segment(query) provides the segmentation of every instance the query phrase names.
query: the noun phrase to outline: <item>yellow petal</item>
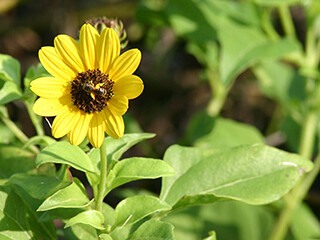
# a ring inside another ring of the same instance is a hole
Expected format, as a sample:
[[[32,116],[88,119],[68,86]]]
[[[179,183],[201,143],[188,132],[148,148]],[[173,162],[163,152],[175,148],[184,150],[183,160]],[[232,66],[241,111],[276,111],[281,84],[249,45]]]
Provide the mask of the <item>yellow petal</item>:
[[[33,107],[33,111],[37,114],[41,116],[47,116],[47,117],[51,116],[55,116],[65,111],[68,106],[72,105],[72,103],[70,95],[69,95],[56,99],[52,99],[40,98],[34,103]]]
[[[120,95],[114,95],[108,102],[108,107],[111,112],[116,115],[124,115],[128,108],[128,99],[126,96]]]
[[[56,116],[53,122],[52,127],[52,135],[56,138],[60,138],[64,136],[70,132],[71,130],[79,120],[80,116],[80,110],[75,107],[76,106],[71,106],[63,111],[62,113]]]
[[[54,44],[56,51],[60,57],[71,69],[76,69],[74,70],[78,73],[82,72],[85,70],[80,55],[80,50],[78,42],[69,36],[62,34],[63,35],[58,35],[54,40]]]
[[[139,96],[142,92],[144,88],[144,86],[142,80],[137,76],[133,75],[129,75],[121,78],[116,81],[113,88],[113,91],[115,95],[123,95],[127,97],[129,99],[133,99]]]
[[[70,89],[71,87],[70,83],[65,81],[65,80],[59,78],[49,77],[43,77],[32,81],[30,85],[30,89],[36,94],[41,97],[46,98],[59,98],[69,93],[70,93]]]
[[[71,144],[74,145],[78,145],[83,141],[86,136],[88,131],[88,127],[93,115],[94,114],[88,114],[81,111],[79,111],[80,115],[79,119],[68,134],[68,138]]]
[[[104,140],[105,135],[104,130],[104,125],[101,113],[95,113],[89,125],[87,136],[89,141],[92,145],[93,147],[98,148],[101,146]]]
[[[56,52],[54,48],[55,47],[42,47],[39,51],[39,57],[40,61],[44,67],[49,73],[55,77],[59,78],[64,79],[67,81],[69,81],[73,80],[76,76],[76,72],[67,66],[62,60]]]
[[[99,35],[97,31],[94,27],[89,24],[84,24],[81,28],[79,38],[79,42],[80,50],[85,68],[85,70],[91,69],[91,70],[95,69],[96,53],[95,47],[98,39]]]
[[[108,71],[110,79],[114,81],[116,81],[120,78],[124,76],[133,74],[137,68],[140,62],[141,58],[141,52],[137,49],[131,49],[122,54],[114,60],[109,71]]]
[[[123,136],[124,132],[124,124],[122,116],[115,115],[111,113],[109,109],[106,106],[101,112],[101,113],[103,117],[105,128],[106,133],[110,136],[115,139],[117,139]]]
[[[102,32],[100,36],[99,43],[98,41],[97,54],[98,68],[104,73],[108,73],[109,68],[114,60],[114,59],[120,55],[120,42],[118,37],[114,30],[111,28],[105,28]]]

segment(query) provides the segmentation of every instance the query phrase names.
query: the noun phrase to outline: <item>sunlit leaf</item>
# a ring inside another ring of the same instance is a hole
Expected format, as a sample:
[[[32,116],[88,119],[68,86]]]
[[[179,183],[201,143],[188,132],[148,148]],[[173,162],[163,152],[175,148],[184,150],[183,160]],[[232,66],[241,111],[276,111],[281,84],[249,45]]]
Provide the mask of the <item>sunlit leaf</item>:
[[[164,160],[170,164],[178,172],[172,177],[164,177],[160,197],[171,205],[176,204],[183,196],[195,196],[201,194],[212,194],[216,197],[234,199],[251,204],[267,204],[280,198],[290,190],[304,173],[312,169],[312,162],[298,155],[289,153],[267,146],[259,144],[255,144],[231,148],[223,151],[211,152],[202,152],[196,148],[186,148],[178,146],[173,146],[168,149],[165,155]],[[202,181],[194,181],[194,179],[202,179]]]
[[[172,167],[165,162],[161,160],[148,158],[141,158],[136,157],[132,158],[125,159],[117,163],[113,169],[109,173],[107,180],[107,190],[111,190],[115,188],[128,182],[140,179],[153,179],[158,178],[163,176],[167,176],[174,175],[175,172]]]
[[[71,145],[69,142],[58,142],[48,146],[41,151],[38,155],[36,161],[36,165],[39,166],[45,163],[57,163],[66,164],[71,166],[81,171],[86,172],[88,171],[93,173],[94,169],[90,159],[79,147]]]
[[[145,222],[127,239],[129,240],[133,240],[137,239],[142,240],[158,239],[175,240],[173,232],[174,227],[173,225],[169,223],[163,222],[153,219],[150,220]]]
[[[80,223],[92,226],[93,227],[100,230],[104,230],[104,218],[101,212],[94,210],[87,210],[89,211],[84,211],[73,217],[67,221],[66,222],[65,228],[69,227],[75,224],[79,224]]]
[[[58,208],[82,208],[88,206],[90,203],[84,187],[80,181],[76,178],[73,178],[73,183],[69,186],[58,191],[46,199],[40,206],[37,211],[44,211],[53,209]]]
[[[134,223],[147,216],[153,213],[161,211],[169,210],[171,207],[165,202],[155,197],[151,196],[136,196],[128,198],[123,200],[116,206],[115,211],[115,223],[112,228],[128,225]]]

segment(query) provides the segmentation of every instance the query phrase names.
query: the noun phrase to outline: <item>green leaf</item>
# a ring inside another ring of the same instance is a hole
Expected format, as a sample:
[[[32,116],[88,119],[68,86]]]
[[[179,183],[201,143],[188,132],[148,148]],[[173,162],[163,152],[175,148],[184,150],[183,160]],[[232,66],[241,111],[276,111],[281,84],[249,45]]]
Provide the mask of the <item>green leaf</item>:
[[[116,206],[115,211],[115,223],[113,226],[113,228],[127,225],[132,224],[147,216],[156,212],[163,211],[171,209],[171,207],[165,202],[155,197],[151,196],[136,196],[128,198],[123,200]]]
[[[50,196],[59,190],[62,189],[71,184],[71,177],[69,172],[65,171],[63,175],[62,179],[57,176],[40,175],[22,174],[15,174],[9,179],[9,183],[21,187],[25,191],[32,197],[38,199],[44,199]]]
[[[114,167],[109,173],[107,180],[107,186],[106,188],[108,192],[115,188],[128,182],[141,179],[153,179],[165,176],[169,176],[174,175],[175,172],[172,167],[165,162],[161,160],[149,158],[134,157],[132,158],[125,159],[117,163]]]
[[[67,220],[86,210],[85,208],[62,208],[58,208],[50,210],[44,212],[40,212],[39,218],[39,222],[43,222],[52,221],[58,219],[63,220]],[[40,206],[39,204],[38,206]]]
[[[69,186],[58,191],[44,201],[37,210],[38,211],[45,211],[57,208],[82,208],[87,206],[91,203],[90,202],[88,198],[84,187],[80,181],[76,178],[73,178],[74,182],[70,185]]]
[[[93,173],[94,169],[89,157],[78,147],[72,145],[68,142],[58,142],[53,144],[52,144],[42,150],[38,155],[36,161],[36,165],[39,166],[45,163],[58,163],[65,164],[69,165],[78,170],[85,172],[89,171]]]
[[[159,240],[171,240],[175,239],[174,236],[173,231],[174,227],[172,224],[163,222],[156,220],[152,219],[150,220],[145,222],[127,239],[129,240],[133,240],[137,239],[142,240],[148,240],[152,239]]]
[[[108,156],[108,166],[111,166],[113,161],[118,161],[121,157],[123,153],[133,146],[141,141],[151,138],[155,136],[155,134],[145,133],[139,133],[135,134],[125,134],[122,138],[118,139],[114,139],[110,137],[105,138],[106,143],[106,147]],[[91,160],[95,173],[91,173],[87,172],[86,175],[90,184],[93,187],[93,191],[96,192],[99,181],[100,165],[99,167],[100,161],[100,149],[93,149],[87,154]]]
[[[272,227],[275,220],[268,206],[254,206],[235,201],[227,201],[214,204],[190,207],[182,210],[172,212],[162,219],[162,220],[175,225],[174,232],[176,239],[191,240],[197,240],[202,239],[206,236],[214,229],[219,240],[257,240],[268,239]]]
[[[3,239],[22,240],[27,239],[49,239],[47,240],[57,239],[55,228],[52,222],[50,222],[39,224],[38,221],[38,216],[34,212],[30,211],[31,209],[26,206],[21,198],[8,187],[1,186],[0,189],[0,231],[1,233],[0,238]]]
[[[246,145],[221,151],[214,152],[209,154],[205,151],[201,153],[199,149],[195,148],[185,148],[178,146],[169,147],[165,155],[164,160],[170,164],[177,172],[176,176],[164,178],[160,198],[168,203],[172,206],[178,202],[183,196],[195,196],[201,194],[212,194],[217,197],[233,199],[245,202],[251,204],[267,204],[280,198],[290,190],[296,184],[302,173],[312,170],[312,162],[298,155],[285,152],[275,148],[258,144]],[[194,179],[204,179],[201,181],[194,181]],[[180,165],[188,165],[180,168]]]
[[[20,64],[17,60],[12,57],[8,55],[2,54],[0,54],[0,82],[1,80],[6,81],[10,81],[14,83],[15,83],[16,86],[20,86]]]
[[[309,207],[305,204],[300,204],[296,210],[294,211],[291,223],[291,230],[295,238],[296,239],[300,240],[309,239],[320,239],[320,223],[317,217]]]
[[[96,240],[98,239],[98,235],[96,229],[88,225],[82,224],[76,224],[71,226],[71,230],[73,231],[69,232],[69,230],[70,228],[66,229],[67,234],[65,239],[85,240]]]
[[[112,207],[105,203],[103,203],[102,208],[102,213],[104,217],[104,224],[107,229],[113,225],[115,220],[115,211]]]
[[[210,235],[206,238],[202,240],[217,240],[215,231],[211,231],[210,230],[209,234]]]
[[[270,42],[263,33],[255,29],[238,24],[226,19],[218,25],[219,38],[222,47],[221,54],[220,70],[221,76],[221,81],[227,86],[231,84],[235,79],[237,75],[247,68],[260,61],[265,60],[275,60],[293,53],[301,53],[301,48],[300,43],[293,39],[282,39],[275,42]]]
[[[1,85],[0,94],[0,105],[2,105],[18,99],[21,98],[22,94],[20,89],[16,84],[16,83],[9,81],[4,82],[2,86],[1,81],[0,79],[0,87]]]
[[[29,139],[23,146],[24,150],[25,149],[32,144],[35,145],[47,146],[57,142],[56,140],[48,136],[36,136],[29,138]]]
[[[22,96],[22,93],[20,87],[20,66],[19,62],[15,59],[8,55],[0,54],[0,105],[5,104],[11,101],[18,99]]]
[[[102,233],[104,234],[100,234],[99,237],[100,240],[113,240],[111,236],[108,234]]]
[[[1,165],[0,172],[0,179],[6,179],[16,173],[21,173],[29,171],[35,168],[35,155],[32,153],[26,150],[17,147],[11,146],[13,145],[0,144],[0,167]]]
[[[254,67],[253,70],[259,81],[259,84],[263,93],[267,96],[281,103],[284,108],[289,109],[294,102],[303,101],[305,98],[305,91],[304,93],[305,85],[304,78],[297,73],[292,67],[280,62],[270,61],[264,61]],[[281,81],[278,80],[281,79]]]
[[[132,134],[126,134],[122,137],[119,139],[114,139],[110,137],[107,137],[105,141],[106,141],[106,146],[107,150],[108,158],[109,159],[117,161],[120,159],[124,152],[125,152],[133,146],[142,141],[148,139],[152,138],[156,135],[152,133],[134,133]]]
[[[69,227],[75,224],[79,224],[80,223],[89,225],[95,228],[100,230],[104,230],[104,217],[102,213],[96,210],[89,210],[80,213],[69,220],[67,221],[66,222],[65,228]]]
[[[223,148],[258,143],[264,143],[264,138],[262,134],[254,127],[250,125],[241,123],[228,119],[221,118],[217,118],[215,121],[213,130],[207,135],[202,137],[196,141],[194,145],[199,147],[206,148]]]

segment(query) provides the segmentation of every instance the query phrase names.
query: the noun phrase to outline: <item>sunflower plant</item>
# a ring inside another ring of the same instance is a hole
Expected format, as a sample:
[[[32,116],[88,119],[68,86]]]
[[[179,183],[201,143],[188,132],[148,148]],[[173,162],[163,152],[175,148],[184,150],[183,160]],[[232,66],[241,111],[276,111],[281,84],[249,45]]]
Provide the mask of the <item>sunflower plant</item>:
[[[117,26],[116,31],[110,26],[86,23],[81,27],[78,40],[66,35],[58,35],[54,40],[54,46],[44,46],[39,51],[40,64],[28,70],[21,86],[19,61],[7,55],[0,55],[0,115],[7,137],[1,140],[0,149],[1,178],[0,193],[0,239],[84,239],[88,240],[101,239],[109,240],[138,239],[176,239],[175,227],[181,223],[171,218],[173,214],[194,205],[210,204],[230,200],[234,200],[253,205],[262,205],[278,200],[292,189],[303,175],[312,169],[312,162],[305,157],[277,149],[264,144],[262,136],[256,130],[244,128],[247,135],[254,139],[241,145],[224,147],[217,145],[205,148],[175,145],[168,147],[162,159],[146,157],[121,157],[128,149],[142,141],[154,137],[151,133],[125,133],[124,115],[128,108],[129,100],[136,98],[143,92],[144,85],[140,77],[134,74],[141,61],[141,53],[137,48],[121,52],[121,46],[125,46],[123,36],[122,24]],[[119,191],[119,187],[136,180],[161,178],[161,189],[159,195],[145,191],[129,193],[113,207],[108,202],[110,192]],[[8,111],[11,105],[18,102],[24,104],[37,133],[29,139],[10,117]],[[45,117],[51,129],[52,137],[46,136],[41,117]],[[227,121],[221,121],[220,125],[233,131],[234,125]],[[205,239],[216,239],[215,232],[209,231]],[[234,134],[239,134],[239,127]],[[77,177],[82,174],[83,178]]]

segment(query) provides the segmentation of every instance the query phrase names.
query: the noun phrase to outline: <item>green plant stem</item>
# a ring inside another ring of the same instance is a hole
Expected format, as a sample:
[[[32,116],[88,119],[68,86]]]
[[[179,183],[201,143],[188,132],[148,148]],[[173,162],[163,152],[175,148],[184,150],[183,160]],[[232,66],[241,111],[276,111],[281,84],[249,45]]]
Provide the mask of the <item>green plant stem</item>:
[[[41,118],[40,118],[34,113],[32,109],[32,105],[30,105],[27,101],[23,102],[25,103],[27,110],[29,114],[31,120],[34,126],[37,133],[37,135],[42,136],[44,136],[44,130],[42,125],[42,121]]]
[[[294,211],[300,204],[304,198],[312,184],[319,171],[320,166],[320,156],[318,156],[315,162],[314,169],[307,175],[300,179],[298,183],[288,196],[288,200],[285,207],[282,211],[274,228],[270,236],[269,240],[283,240],[288,230],[289,225]],[[317,113],[312,111],[307,116],[302,129],[300,141],[299,151],[300,155],[306,158],[310,159],[312,155],[315,138],[316,127],[318,120]]]
[[[285,34],[290,37],[295,38],[296,38],[295,28],[294,25],[290,11],[289,7],[285,5],[282,5],[278,7],[278,10],[281,22],[283,26]]]
[[[225,87],[213,70],[209,69],[206,70],[209,81],[212,93],[213,93],[212,97],[207,107],[207,113],[211,116],[215,117],[219,115],[225,102],[228,93],[230,88]]]
[[[101,157],[100,166],[100,179],[97,196],[95,200],[96,203],[95,208],[96,210],[102,212],[102,206],[105,195],[105,191],[107,174],[107,158],[106,145],[105,140],[104,142],[100,148],[100,159]]]
[[[22,143],[26,143],[29,139],[16,125],[15,123],[8,118],[0,115],[1,120],[5,123],[5,124],[14,134]],[[39,153],[39,149],[35,146],[34,145],[30,145],[29,147],[28,145],[28,149],[32,151],[33,153],[37,154]]]
[[[273,25],[272,24],[270,16],[270,8],[266,8],[263,10],[262,17],[262,26],[264,30],[271,40],[274,41],[278,40],[280,37],[276,30],[275,30]]]

